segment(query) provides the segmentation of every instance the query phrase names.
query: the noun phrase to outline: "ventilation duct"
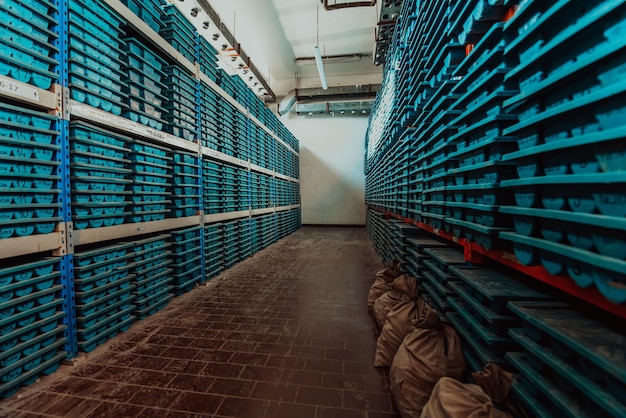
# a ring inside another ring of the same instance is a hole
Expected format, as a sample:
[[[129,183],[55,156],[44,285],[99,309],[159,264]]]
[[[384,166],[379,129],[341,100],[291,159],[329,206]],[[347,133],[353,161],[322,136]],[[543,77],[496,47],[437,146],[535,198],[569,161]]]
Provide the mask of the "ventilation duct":
[[[295,110],[298,116],[328,115],[333,116],[369,116],[373,107],[374,100],[358,101],[345,101],[302,103],[296,103],[296,107]]]
[[[360,99],[367,101],[374,99],[381,87],[380,83],[371,85],[347,86],[340,86],[330,87],[325,90],[321,88],[317,88],[295,89],[288,92],[279,104],[278,112],[281,116],[287,114],[296,103],[301,104],[315,104],[320,103],[324,104],[331,103],[344,103],[353,102]]]
[[[343,1],[345,2],[334,0],[329,5],[329,0],[323,0],[323,3],[325,10],[335,10],[348,8],[361,7],[370,7],[376,5],[376,0],[368,1]]]

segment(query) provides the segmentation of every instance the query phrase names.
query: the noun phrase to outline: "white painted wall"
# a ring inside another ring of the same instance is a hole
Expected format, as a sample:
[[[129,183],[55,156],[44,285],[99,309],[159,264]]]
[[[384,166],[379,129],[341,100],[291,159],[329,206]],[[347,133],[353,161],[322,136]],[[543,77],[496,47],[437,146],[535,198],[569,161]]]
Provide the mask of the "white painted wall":
[[[367,125],[367,117],[297,116],[294,112],[279,118],[283,123],[300,141],[300,162],[302,217],[302,224],[357,225],[364,225],[366,212],[364,194],[364,142]]]

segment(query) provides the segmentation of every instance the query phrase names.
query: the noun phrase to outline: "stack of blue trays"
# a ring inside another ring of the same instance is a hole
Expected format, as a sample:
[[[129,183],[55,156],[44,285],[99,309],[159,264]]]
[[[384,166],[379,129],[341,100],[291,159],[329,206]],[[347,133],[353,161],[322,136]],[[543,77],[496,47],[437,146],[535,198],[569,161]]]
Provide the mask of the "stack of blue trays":
[[[423,237],[426,233],[422,230],[397,219],[390,219],[387,223],[392,244],[397,255],[397,260],[406,260],[408,256],[408,252],[412,244],[409,240],[411,238]]]
[[[251,254],[255,254],[262,249],[261,223],[259,217],[250,218],[250,248]]]
[[[422,237],[417,237],[407,238],[406,258],[402,259],[403,262],[402,269],[406,271],[413,277],[423,277],[423,272],[429,268],[424,263],[431,258],[425,252],[425,250],[431,248],[449,248],[448,244],[441,242],[430,237],[420,236]]]
[[[235,157],[247,160],[249,156],[249,137],[248,120],[247,116],[243,113],[237,112],[234,117],[233,132],[235,139],[235,144],[236,150]]]
[[[201,141],[203,146],[216,150],[219,150],[218,145],[219,145],[218,140],[220,129],[220,120],[217,109],[219,101],[218,94],[207,85],[201,82],[200,85],[200,89]]]
[[[170,265],[172,264],[171,251],[166,249],[171,246],[168,241],[170,237],[168,233],[133,242],[129,250],[130,254],[130,260],[133,264],[131,271],[134,277],[131,283],[135,286],[133,290],[135,309],[134,314],[139,320],[155,313],[167,305],[172,297],[172,270]]]
[[[125,216],[131,214],[125,210],[130,202],[129,196],[132,192],[126,189],[131,184],[130,175],[131,171],[127,167],[131,160],[125,159],[129,151],[125,144],[131,139],[95,127],[83,122],[71,122],[70,127],[70,152],[72,197],[73,195],[72,210],[74,229],[105,227],[123,224]]]
[[[505,75],[510,69],[504,56],[506,42],[502,32],[503,24],[499,23],[493,25],[453,74],[462,79],[451,92],[458,98],[451,107],[463,112],[450,123],[459,127],[458,133],[449,138],[455,147],[448,157],[458,160],[458,167],[450,171],[452,175],[447,189],[451,198],[448,205],[453,218],[445,220],[452,225],[455,236],[476,242],[489,249],[498,247],[497,238],[500,231],[510,229],[512,225],[510,216],[500,213],[500,205],[510,203],[511,199],[510,191],[503,190],[499,186],[501,181],[511,178],[514,170],[510,163],[502,163],[502,156],[514,149],[516,138],[503,135],[503,130],[517,119],[516,115],[504,114],[502,103],[517,92],[517,87],[510,82],[503,81]]]
[[[280,218],[279,222],[280,228],[280,232],[279,234],[280,238],[284,238],[290,234],[291,226],[291,221],[290,223],[291,218],[290,211],[283,211],[285,212],[280,212]]]
[[[417,166],[420,172],[416,172],[412,165],[409,166],[409,175],[411,179],[418,175],[422,180],[421,193],[412,186],[409,192],[409,201],[413,202],[410,208],[410,214],[417,212],[417,208],[421,208],[420,219],[435,228],[449,230],[448,224],[443,221],[451,215],[446,209],[447,204],[450,200],[450,196],[446,189],[450,179],[449,171],[456,168],[456,159],[449,158],[452,148],[450,139],[456,132],[456,127],[449,122],[460,113],[450,107],[456,96],[452,94],[448,94],[454,85],[454,81],[448,80],[441,85],[425,104],[426,108],[433,111],[422,111],[415,122],[421,127],[413,135],[412,140],[415,148],[414,152],[417,157]]]
[[[184,217],[195,216],[200,209],[201,177],[198,173],[199,161],[198,155],[177,150],[173,154],[174,159],[173,168],[173,186],[172,203],[170,215],[175,218]]]
[[[299,152],[299,142],[297,138],[288,130],[286,132],[286,139],[285,139],[288,145],[297,152]]]
[[[167,99],[165,103],[165,107],[168,111],[164,118],[167,122],[166,129],[170,133],[178,137],[188,140],[195,140],[198,123],[196,115],[196,105],[195,101],[196,93],[196,79],[182,67],[177,65],[163,67],[166,74],[166,88],[165,95]]]
[[[515,41],[508,45],[507,52],[518,59],[519,64],[507,74],[507,78],[519,84],[520,93],[505,102],[511,112],[519,113],[519,122],[504,131],[517,136],[519,150],[505,155],[502,159],[516,167],[516,178],[502,183],[513,191],[516,206],[504,206],[501,211],[513,216],[515,233],[501,233],[502,238],[511,242],[519,261],[526,265],[541,265],[552,275],[568,275],[581,287],[596,286],[607,299],[616,303],[626,303],[624,248],[625,212],[624,172],[626,149],[623,139],[626,115],[622,98],[626,87],[626,80],[620,75],[625,63],[619,52],[623,46],[624,8],[622,2],[594,4],[591,8],[587,2],[557,2],[546,6],[535,1],[526,3],[505,28],[516,35]],[[579,41],[588,37],[588,43]]]
[[[300,211],[298,210],[292,210],[288,212],[288,222],[287,235],[288,235],[300,229],[301,225],[301,218]]]
[[[271,176],[250,170],[251,203],[253,208],[260,209],[273,206],[273,202],[270,195],[270,184],[272,180]]]
[[[236,84],[235,80],[240,77],[236,76],[232,76],[222,72],[219,79],[219,85],[227,94],[233,98],[236,98]]]
[[[238,138],[235,136],[235,132],[233,128],[238,111],[232,104],[221,98],[219,98],[218,107],[218,115],[220,119],[219,124],[219,146],[218,150],[228,155],[235,156],[237,151],[237,142]]]
[[[166,4],[162,6],[165,15],[163,22],[163,26],[159,29],[159,34],[187,59],[193,63],[196,61],[195,56],[197,38],[194,27],[174,4]]]
[[[396,77],[397,89],[406,93],[401,95],[397,101],[398,110],[401,114],[400,122],[403,126],[407,126],[416,115],[413,104],[416,98],[414,94],[418,91],[416,83],[414,83],[418,72],[418,66],[414,64],[419,54],[407,53],[401,56],[397,65]],[[415,30],[408,30],[404,35],[407,45],[416,44],[419,31]],[[408,14],[402,14],[398,20],[396,30],[402,31],[401,27],[403,22],[415,21],[415,17]],[[406,2],[403,6],[413,6],[418,3],[413,2]],[[415,28],[418,26],[412,23],[411,28]]]
[[[205,270],[206,280],[210,279],[218,275],[224,269],[223,256],[223,250],[222,223],[214,223],[212,224],[205,225],[204,232],[205,236],[204,237]]]
[[[145,0],[141,1],[135,0],[122,0],[122,3],[128,7],[132,12],[140,18],[152,29],[158,33],[164,26],[163,19],[164,14],[161,8],[162,5],[165,4],[165,0]]]
[[[442,316],[453,309],[445,298],[455,294],[454,290],[451,288],[451,284],[459,280],[450,270],[451,266],[462,266],[467,264],[462,251],[456,248],[438,248],[425,248],[424,253],[430,258],[423,261],[424,268],[422,272],[423,280],[420,285],[425,292],[425,298]]]
[[[291,153],[289,155],[289,164],[288,175],[293,178],[299,179],[300,175],[299,170],[299,157]],[[409,179],[411,179],[412,173],[411,169],[409,172]],[[411,167],[413,166],[409,165],[409,169],[413,168]]]
[[[275,177],[271,177],[270,179],[269,177],[269,202],[270,202],[269,206],[278,206],[278,191],[277,180]]]
[[[238,178],[237,173],[239,168],[226,164],[222,164],[222,193],[224,208],[223,206],[224,212],[233,212],[239,210],[239,201]]]
[[[250,122],[249,127],[249,156],[252,163],[258,165],[265,166],[265,162],[262,162],[261,151],[261,146],[263,137],[261,128],[254,123]]]
[[[277,237],[276,230],[276,216],[273,214],[267,215],[263,218],[263,230],[264,228],[263,243],[264,247],[268,246],[277,241]]]
[[[170,189],[172,176],[169,172],[169,167],[172,157],[168,156],[168,149],[163,147],[136,140],[128,145],[132,149],[129,158],[132,163],[133,190],[132,197],[131,215],[127,217],[130,222],[146,222],[163,220],[170,211]]]
[[[218,52],[203,36],[198,34],[197,36],[200,48],[200,52],[199,61],[200,71],[206,75],[212,80],[217,83],[219,83],[220,70],[217,65],[217,58]]]
[[[502,21],[510,5],[504,5],[503,2],[497,2],[482,0],[475,0],[455,4],[457,5],[453,12],[455,19],[454,23],[449,31],[452,35],[457,37],[458,41],[462,44],[474,44],[478,43],[495,22]]]
[[[265,107],[264,110],[264,116],[263,123],[270,131],[275,132],[276,132],[278,128],[281,124],[277,116],[273,113],[269,107]]]
[[[249,101],[250,96],[254,96],[254,94],[242,78],[238,76],[234,76],[236,77],[231,77],[231,80],[234,86],[234,96],[235,100],[241,104],[244,108],[248,108],[250,99]]]
[[[131,314],[135,308],[133,304],[135,297],[132,293],[135,287],[131,282],[135,276],[129,272],[133,265],[130,259],[130,243],[122,243],[114,245],[77,252],[74,257],[75,267],[76,315],[78,343],[79,351],[89,352],[121,332],[126,331],[136,318]]]
[[[272,157],[274,152],[275,141],[270,134],[264,131],[261,131],[261,142],[259,142],[259,150],[260,166],[270,169],[274,169]]]
[[[252,242],[251,227],[250,220],[247,218],[239,220],[239,254],[240,260],[244,260],[252,255]]]
[[[250,205],[250,185],[249,172],[244,169],[238,168],[236,176],[237,176],[238,200],[238,211],[248,210]]]
[[[163,106],[165,99],[163,95],[165,87],[162,83],[165,76],[163,68],[167,63],[155,53],[148,49],[142,42],[135,38],[124,38],[127,63],[126,72],[128,78],[124,80],[128,83],[128,109],[124,112],[124,116],[134,121],[158,130],[162,130],[164,122],[163,117],[165,110]]]
[[[172,273],[174,293],[178,295],[191,291],[196,283],[203,281],[202,258],[202,236],[203,230],[201,226],[171,232],[171,236],[170,240],[171,246],[171,255],[172,263],[169,267],[173,270]]]
[[[65,317],[61,295],[62,287],[60,283],[60,258],[44,258],[32,260],[4,261],[0,275],[0,397],[5,398],[15,393],[20,387],[34,383],[42,374],[46,375],[55,371],[67,354],[60,351],[66,342],[64,335],[66,327],[62,325]]]
[[[299,189],[297,183],[292,182],[288,182],[288,193],[289,205],[295,205],[299,203]]]
[[[291,182],[287,180],[280,180],[281,188],[281,192],[279,200],[279,206],[288,206],[291,204],[290,195]]]
[[[518,368],[520,375],[513,383],[512,391],[533,416],[552,417],[562,417],[566,411],[569,416],[600,416],[623,417],[626,413],[626,364],[623,353],[626,342],[623,330],[623,323],[616,323],[614,318],[602,318],[593,313],[586,312],[579,306],[570,306],[563,303],[537,301],[533,302],[509,302],[509,309],[519,316],[523,322],[523,327],[509,330],[510,336],[524,348],[523,353],[507,353],[507,359]]]
[[[519,347],[507,334],[510,327],[521,325],[520,317],[515,316],[507,307],[507,301],[520,301],[545,300],[549,297],[536,282],[522,281],[522,278],[494,268],[484,267],[479,268],[459,266],[451,266],[449,272],[461,281],[450,282],[449,286],[454,293],[446,298],[453,311],[447,314],[448,318],[465,341],[464,350],[465,356],[472,371],[478,371],[483,369],[486,363],[497,363],[509,368],[511,367],[504,358],[505,353],[509,351],[519,351]]]
[[[273,206],[273,203],[270,194],[270,185],[272,178],[266,175],[262,174],[256,174],[257,184],[257,194],[252,193],[252,206],[258,209]],[[252,183],[254,188],[254,180]]]
[[[54,3],[44,0],[32,0],[8,1],[0,1],[0,75],[9,76],[19,81],[27,83],[46,90],[59,81],[59,75],[54,72],[58,62],[58,49],[54,46],[58,35],[51,30],[58,24],[57,16],[58,12]]]
[[[121,115],[127,97],[123,91],[128,87],[124,81],[125,75],[121,70],[125,60],[124,45],[122,39],[124,34],[120,27],[124,21],[104,4],[77,0],[70,1],[69,26],[69,80],[71,97],[75,100],[117,115]]]
[[[203,181],[203,202],[205,214],[214,214],[224,212],[223,186],[222,179],[222,163],[204,157],[202,162],[203,168],[202,183]]]
[[[0,239],[16,236],[26,236],[34,234],[47,234],[53,232],[60,219],[58,211],[60,206],[56,197],[59,193],[58,158],[59,147],[58,143],[57,118],[48,114],[2,103],[0,107],[0,199]]]
[[[278,240],[282,239],[285,235],[286,227],[285,222],[286,224],[286,212],[282,211],[283,212],[277,212],[276,217],[276,228],[277,240]]]
[[[238,220],[227,222],[222,224],[223,242],[224,249],[223,254],[224,267],[228,269],[240,261],[239,246],[239,234],[240,226]]]
[[[262,190],[261,179],[262,175],[251,170],[250,175],[250,207],[253,209],[258,209],[263,207],[261,201],[262,203]]]
[[[259,119],[261,118],[265,108],[266,107],[264,102],[257,96],[256,95],[252,95],[252,96],[249,100],[249,108],[250,112],[255,118]]]

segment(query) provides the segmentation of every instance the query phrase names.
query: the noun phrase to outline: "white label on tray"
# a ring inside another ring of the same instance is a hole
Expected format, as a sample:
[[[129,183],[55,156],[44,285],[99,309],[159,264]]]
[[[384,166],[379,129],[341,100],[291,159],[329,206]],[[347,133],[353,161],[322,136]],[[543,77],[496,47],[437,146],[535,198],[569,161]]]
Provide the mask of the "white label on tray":
[[[29,100],[38,102],[40,98],[38,90],[34,87],[24,83],[19,82],[10,78],[0,76],[0,91],[14,97],[20,97]]]

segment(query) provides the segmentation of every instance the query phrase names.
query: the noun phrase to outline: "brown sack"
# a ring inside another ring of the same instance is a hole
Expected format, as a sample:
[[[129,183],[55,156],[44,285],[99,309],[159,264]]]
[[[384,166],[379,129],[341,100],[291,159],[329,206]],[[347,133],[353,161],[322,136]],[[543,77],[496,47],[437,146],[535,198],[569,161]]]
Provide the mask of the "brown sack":
[[[415,278],[405,275],[401,275],[394,280],[391,284],[391,289],[375,300],[373,312],[377,324],[381,330],[385,322],[387,314],[397,305],[404,302],[408,302],[418,297],[418,290],[417,281]]]
[[[506,403],[513,379],[513,374],[502,370],[498,365],[491,363],[487,363],[482,371],[471,373],[474,380],[492,400],[495,404],[502,404]]]
[[[494,418],[494,408],[491,400],[478,385],[470,384],[464,384],[452,378],[444,377],[438,381],[433,390],[432,395],[422,411],[420,418]]]
[[[491,363],[487,363],[482,371],[472,373],[473,379],[491,399],[494,405],[501,409],[494,408],[494,418],[505,418],[512,416],[503,410],[515,410],[514,406],[508,401],[508,397],[513,380],[513,374],[502,370],[498,365]]]
[[[434,386],[440,378],[446,376],[459,379],[465,368],[465,364],[460,340],[454,329],[442,323],[432,308],[426,312],[426,316],[417,324],[415,330],[406,337],[393,360],[390,371],[391,386],[397,406],[403,418],[419,418],[424,406],[428,401]]]
[[[421,297],[418,301],[413,300],[396,305],[387,315],[386,321],[378,338],[374,366],[377,367],[389,367],[399,347],[406,336],[414,330],[414,326],[424,317],[431,308]]]
[[[391,289],[391,282],[400,275],[400,262],[396,260],[389,261],[386,268],[376,273],[376,278],[370,289],[368,296],[368,309],[371,313],[373,306],[376,299]]]

